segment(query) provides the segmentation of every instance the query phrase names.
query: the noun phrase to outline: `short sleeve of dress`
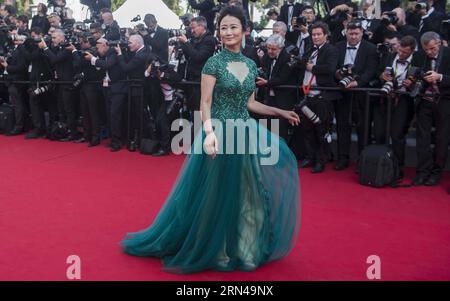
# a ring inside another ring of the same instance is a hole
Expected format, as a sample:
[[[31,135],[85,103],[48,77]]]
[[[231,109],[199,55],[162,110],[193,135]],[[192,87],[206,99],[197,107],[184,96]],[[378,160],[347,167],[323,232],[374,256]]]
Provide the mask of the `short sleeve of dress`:
[[[216,77],[217,73],[217,67],[216,58],[213,56],[208,59],[202,70],[202,74],[211,75]]]

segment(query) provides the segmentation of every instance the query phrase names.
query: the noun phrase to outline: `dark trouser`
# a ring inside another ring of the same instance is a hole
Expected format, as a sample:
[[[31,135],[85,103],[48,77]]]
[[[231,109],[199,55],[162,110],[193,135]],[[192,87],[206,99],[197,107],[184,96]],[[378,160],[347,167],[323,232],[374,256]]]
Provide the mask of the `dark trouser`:
[[[136,142],[140,141],[142,133],[143,104],[143,92],[144,94],[143,88],[141,84],[134,85],[130,85],[130,90],[128,108],[128,144],[132,140],[136,138],[137,140]]]
[[[80,100],[81,108],[83,119],[84,139],[90,140],[93,138],[99,138],[100,134],[100,124],[99,109],[102,98],[100,94],[100,87],[96,84],[91,84],[83,83],[80,90]]]
[[[330,152],[330,146],[325,137],[329,131],[333,113],[332,101],[317,97],[313,98],[308,98],[305,105],[318,116],[321,122],[317,124],[312,123],[305,115],[301,114],[300,113],[301,121],[300,125],[305,136],[306,158],[315,161],[315,162],[324,164],[329,160]]]
[[[156,117],[156,125],[158,136],[159,141],[162,148],[167,151],[170,151],[171,146],[170,143],[171,142],[170,137],[170,127],[166,112],[166,101],[163,101],[160,106]]]
[[[45,115],[44,113],[46,109],[49,114],[49,123],[48,128],[56,121],[58,112],[57,110],[57,106],[53,91],[49,91],[42,94],[33,96],[31,94],[29,100],[30,104],[30,108],[32,119],[34,129],[41,131],[45,131],[47,127],[45,123]],[[34,85],[33,88],[37,88]]]
[[[76,124],[76,106],[75,99],[73,96],[73,91],[71,90],[72,86],[70,85],[60,85],[58,93],[58,104],[60,115],[64,115],[66,118],[66,122],[67,126],[71,133],[77,133]]]
[[[374,102],[374,131],[375,139],[377,144],[386,144],[387,106],[387,101],[392,101],[391,112],[390,131],[389,136],[392,141],[392,149],[399,163],[400,168],[404,166],[405,158],[406,137],[414,114],[414,106],[413,99],[407,95],[400,95],[397,101],[396,99],[389,100],[383,98],[378,101]]]
[[[25,98],[23,94],[24,92],[24,88],[27,86],[15,84],[11,84],[8,88],[8,91],[11,104],[14,106],[15,118],[15,127],[20,129],[24,129],[25,121],[25,117],[27,113],[27,108],[25,102]]]
[[[293,127],[290,125],[288,120],[284,118],[275,118],[269,117],[270,119],[274,119],[278,120],[279,128],[278,135],[285,140],[286,143],[289,144],[290,140],[289,130]],[[294,106],[294,104],[293,103],[285,105],[280,105],[280,103],[275,96],[269,96],[268,101],[268,105],[271,106],[286,110],[292,110]],[[271,120],[268,120],[268,126],[271,131],[272,131],[270,124]],[[283,101],[287,101],[287,99],[283,99]]]
[[[432,174],[439,176],[445,166],[448,154],[448,149],[450,129],[450,98],[441,98],[438,103],[432,102],[425,100],[421,100],[417,108],[416,114],[417,118],[417,158],[418,160],[416,173],[418,175],[428,176]],[[434,153],[434,159],[431,147],[431,132],[433,120],[436,128],[436,139]]]
[[[110,88],[103,88],[103,92],[105,96],[107,111],[107,123],[110,128],[111,136],[111,143],[117,145],[122,145],[123,137],[123,118],[125,107],[127,100],[127,93],[112,93]]]
[[[186,88],[187,96],[187,102],[188,108],[191,113],[191,116],[193,116],[194,111],[199,111],[200,109],[200,101],[201,95],[199,86],[190,86],[187,90]]]
[[[352,126],[354,120],[356,124],[356,128],[358,139],[358,153],[360,153],[364,147],[365,114],[366,103],[365,94],[361,93],[350,93],[344,93],[343,98],[336,101],[335,104],[336,124],[337,130],[337,139],[338,159],[349,159],[350,155]],[[370,120],[369,122],[369,130],[370,128]],[[370,129],[369,131],[369,138],[370,136]]]

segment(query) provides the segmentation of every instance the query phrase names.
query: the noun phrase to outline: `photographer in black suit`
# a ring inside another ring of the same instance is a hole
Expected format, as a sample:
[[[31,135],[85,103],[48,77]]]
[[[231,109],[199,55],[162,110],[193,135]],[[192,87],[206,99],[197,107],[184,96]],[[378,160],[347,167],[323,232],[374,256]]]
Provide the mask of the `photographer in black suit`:
[[[440,33],[441,28],[441,23],[445,16],[442,12],[434,8],[434,1],[430,0],[421,0],[416,4],[415,8],[410,15],[408,24],[415,26],[419,31],[421,36],[424,32],[432,31]]]
[[[210,33],[207,28],[206,18],[201,17],[197,17],[192,19],[190,26],[190,29],[193,37],[189,40],[183,35],[177,38],[181,45],[181,49],[187,60],[186,73],[184,78],[190,81],[200,81],[202,69],[209,57],[213,56],[215,49],[215,38]],[[199,87],[192,87],[189,91],[188,103],[190,111],[198,111],[200,108],[200,91]]]
[[[73,81],[74,76],[73,59],[72,52],[64,47],[60,46],[65,40],[65,36],[63,30],[57,29],[52,34],[52,46],[51,50],[43,39],[38,45],[38,47],[44,50],[44,54],[48,57],[51,64],[54,68],[56,72],[56,81]],[[58,86],[58,108],[61,119],[65,114],[68,129],[70,133],[63,141],[70,141],[79,139],[79,134],[76,128],[76,107],[71,84],[62,84]]]
[[[115,49],[117,50],[119,64],[122,69],[130,80],[135,80],[137,81],[129,84],[130,91],[128,108],[129,112],[128,116],[132,119],[128,121],[130,128],[127,128],[130,140],[129,142],[131,147],[131,140],[137,138],[137,140],[133,143],[139,143],[141,136],[141,132],[142,130],[141,125],[143,105],[143,83],[146,66],[150,53],[145,45],[142,36],[138,35],[131,35],[128,41],[129,57],[127,58],[123,55],[122,50],[118,45]]]
[[[347,25],[346,40],[335,44],[338,54],[338,70],[335,72],[339,85],[349,90],[343,94],[343,98],[336,102],[335,106],[337,127],[338,157],[338,161],[335,166],[335,170],[342,170],[348,167],[349,163],[351,140],[351,131],[352,127],[349,120],[356,118],[358,139],[358,151],[360,152],[364,145],[363,137],[364,131],[365,93],[350,92],[352,88],[359,88],[368,87],[369,82],[375,77],[378,64],[378,59],[375,45],[362,39],[363,35],[362,25],[360,21],[352,21]],[[352,111],[357,114],[351,114]]]
[[[201,16],[205,18],[207,23],[207,27],[210,33],[214,33],[215,31],[215,26],[214,21],[216,13],[217,12],[212,9],[216,7],[215,6],[214,0],[204,0],[200,1],[194,0],[187,0],[192,9],[199,10],[199,16]]]
[[[49,59],[33,40],[29,40],[30,42],[25,44],[30,57],[30,64],[28,68],[29,76],[29,80],[34,83],[30,84],[30,95],[29,99],[31,115],[34,129],[26,135],[26,139],[32,139],[44,137],[47,131],[57,118],[57,105],[53,87],[49,85],[36,84],[39,82],[53,80],[53,71]],[[44,33],[40,27],[33,27],[31,30],[31,39],[44,39]],[[49,123],[47,126],[44,113],[46,109],[49,113]]]
[[[116,50],[112,48],[108,45],[108,41],[104,38],[100,38],[96,43],[98,57],[94,57],[91,53],[85,54],[85,59],[91,62],[92,65],[99,68],[105,72],[105,76],[103,79],[103,93],[106,101],[107,113],[107,121],[110,128],[111,136],[111,141],[110,146],[112,152],[117,152],[122,148],[123,136],[123,117],[128,91],[127,84],[122,81],[126,79],[126,75],[120,65]]]
[[[425,94],[416,99],[417,138],[417,160],[416,176],[412,184],[417,186],[422,185],[432,186],[437,185],[440,181],[441,175],[446,163],[448,152],[450,125],[450,48],[442,46],[440,35],[434,32],[427,32],[421,36],[422,51],[413,59],[412,65],[420,68],[425,73],[420,75],[414,80],[405,79],[405,86],[409,87],[422,83],[424,88],[419,91]],[[434,123],[436,131],[435,138],[434,157],[431,147],[431,130]]]
[[[337,65],[338,57],[336,48],[326,41],[329,35],[328,26],[322,22],[316,22],[311,27],[311,35],[314,46],[305,54],[304,59],[300,64],[300,82],[303,83],[303,90],[305,99],[304,106],[300,108],[302,121],[300,125],[305,134],[306,146],[306,158],[299,164],[302,168],[313,166],[311,173],[319,173],[324,171],[325,167],[325,163],[329,160],[330,150],[328,137],[333,114],[333,110],[332,101],[340,98],[340,93],[333,91],[322,91],[310,89],[315,86],[326,87],[336,87],[334,75]],[[313,112],[318,119],[307,113],[306,108]]]
[[[14,45],[14,48],[9,58],[1,57],[0,60],[0,64],[4,69],[8,79],[12,81],[24,81],[28,79],[27,73],[28,61],[26,52],[23,45],[26,39],[26,36],[15,36],[13,41]],[[27,113],[26,96],[25,98],[24,91],[27,86],[23,84],[11,83],[8,87],[9,96],[11,104],[14,106],[15,120],[15,125],[11,132],[7,133],[8,136],[19,135],[24,131],[25,121]]]
[[[371,42],[376,43],[374,44],[382,43],[385,37],[389,36],[393,32],[398,33],[401,37],[409,35],[414,37],[418,44],[420,35],[418,29],[415,27],[406,23],[406,16],[405,11],[401,8],[396,8],[391,11],[383,13],[380,21],[378,26],[375,30],[374,34],[371,39]]]
[[[146,46],[150,48],[152,54],[156,55],[158,58],[164,62],[168,62],[168,42],[169,36],[168,31],[161,27],[157,25],[157,21],[154,15],[150,14],[146,14],[144,18],[144,22],[148,29],[148,33],[144,34],[144,42]]]
[[[120,28],[116,21],[115,21],[111,12],[109,11],[104,11],[101,15],[103,21],[102,28],[104,32],[104,38],[108,40],[109,41],[115,41],[120,39]]]
[[[408,78],[408,70],[411,65],[416,45],[416,41],[414,37],[410,36],[406,36],[401,39],[397,50],[388,54],[385,60],[380,63],[381,71],[380,78],[383,84],[382,89],[387,95],[374,103],[374,131],[375,139],[377,144],[384,144],[386,139],[387,107],[389,102],[391,102],[391,110],[390,131],[389,135],[392,141],[392,149],[398,161],[400,169],[400,178],[403,178],[403,170],[405,159],[406,136],[414,114],[414,107],[413,98],[407,94],[403,82]],[[392,92],[400,92],[400,94],[390,93]]]
[[[83,118],[83,140],[87,141],[90,148],[100,144],[100,113],[101,103],[103,100],[101,93],[101,85],[97,82],[101,82],[104,76],[104,72],[93,66],[88,61],[83,58],[88,51],[94,52],[95,40],[86,34],[80,37],[80,46],[81,50],[78,52],[72,44],[68,49],[72,51],[74,58],[74,68],[77,74],[75,79],[74,88],[79,88],[79,91],[81,110]]]
[[[281,21],[285,23],[287,27],[287,34],[286,38],[293,43],[295,43],[295,41],[291,38],[291,34],[294,30],[292,22],[294,17],[295,18],[296,18],[300,16],[303,9],[303,4],[298,3],[294,0],[288,0],[285,4],[281,6],[280,11],[280,13],[278,17],[278,21]]]
[[[289,64],[291,60],[290,56],[286,51],[284,47],[284,38],[277,34],[273,34],[266,40],[267,49],[267,53],[262,60],[262,65],[265,77],[258,77],[256,83],[257,86],[266,88],[265,95],[266,102],[269,106],[273,106],[282,109],[289,110],[293,110],[296,100],[296,96],[291,89],[277,89],[277,86],[286,85],[295,85],[297,81],[295,74]],[[289,134],[288,136],[289,122],[284,119],[279,119],[279,132],[277,133],[280,137],[284,138],[286,142],[289,142]]]

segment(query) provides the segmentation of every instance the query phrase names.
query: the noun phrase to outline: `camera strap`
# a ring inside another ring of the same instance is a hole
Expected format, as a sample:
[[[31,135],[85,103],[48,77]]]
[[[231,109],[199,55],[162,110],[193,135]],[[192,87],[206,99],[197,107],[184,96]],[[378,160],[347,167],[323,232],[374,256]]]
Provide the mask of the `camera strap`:
[[[315,77],[315,75],[312,75],[309,81],[307,86],[305,88],[305,85],[302,85],[302,89],[304,93],[304,96],[307,96],[308,95],[313,81]]]

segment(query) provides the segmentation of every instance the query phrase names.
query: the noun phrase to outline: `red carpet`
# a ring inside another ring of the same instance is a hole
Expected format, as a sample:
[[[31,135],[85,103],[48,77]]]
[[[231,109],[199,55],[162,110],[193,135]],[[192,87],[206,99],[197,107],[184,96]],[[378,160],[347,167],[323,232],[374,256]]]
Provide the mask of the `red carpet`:
[[[331,170],[331,164],[323,175],[311,175],[308,170],[301,170],[302,208],[302,224],[297,244],[288,257],[264,266],[252,273],[236,272],[229,273],[205,272],[192,275],[173,275],[161,271],[161,263],[157,259],[132,257],[122,253],[119,244],[125,233],[142,229],[150,224],[167,196],[185,156],[174,156],[155,158],[124,150],[112,154],[104,145],[90,150],[83,144],[52,142],[45,140],[25,141],[23,137],[0,137],[0,280],[66,280],[67,256],[74,254],[81,258],[81,280],[336,280],[366,280],[367,256],[378,255],[381,260],[381,280],[450,280],[450,198],[445,190],[450,184],[450,174],[445,173],[441,186],[399,189],[374,189],[357,185],[354,170],[339,172]],[[412,177],[414,171],[408,169],[407,176]]]

